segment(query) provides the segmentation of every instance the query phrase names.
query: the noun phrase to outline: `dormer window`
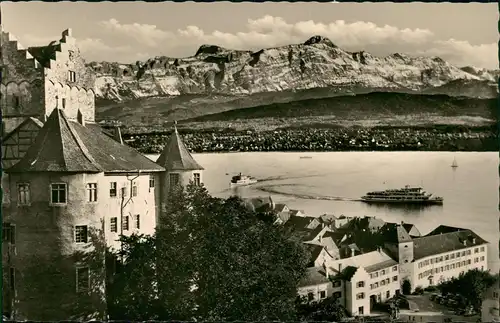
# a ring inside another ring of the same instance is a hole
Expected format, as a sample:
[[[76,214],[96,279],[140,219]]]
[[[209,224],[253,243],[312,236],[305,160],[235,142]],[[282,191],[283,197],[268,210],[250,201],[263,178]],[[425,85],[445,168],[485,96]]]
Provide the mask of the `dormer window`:
[[[76,72],[72,71],[68,71],[68,81],[71,82],[76,82]]]

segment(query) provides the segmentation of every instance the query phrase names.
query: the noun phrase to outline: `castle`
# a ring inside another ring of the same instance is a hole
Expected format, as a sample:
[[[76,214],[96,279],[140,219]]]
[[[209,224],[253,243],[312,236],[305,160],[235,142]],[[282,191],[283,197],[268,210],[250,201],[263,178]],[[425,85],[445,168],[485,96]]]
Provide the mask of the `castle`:
[[[1,62],[2,145],[3,235],[2,251],[3,263],[3,313],[16,320],[42,320],[46,321],[106,319],[104,248],[100,249],[98,243],[119,249],[118,236],[135,233],[152,234],[164,209],[164,204],[171,188],[176,185],[201,184],[203,180],[203,168],[192,157],[175,129],[161,156],[154,162],[123,143],[119,130],[112,134],[106,132],[95,123],[95,95],[93,91],[95,76],[86,66],[70,29],[63,31],[61,39],[46,46],[23,49],[11,34],[2,31]]]

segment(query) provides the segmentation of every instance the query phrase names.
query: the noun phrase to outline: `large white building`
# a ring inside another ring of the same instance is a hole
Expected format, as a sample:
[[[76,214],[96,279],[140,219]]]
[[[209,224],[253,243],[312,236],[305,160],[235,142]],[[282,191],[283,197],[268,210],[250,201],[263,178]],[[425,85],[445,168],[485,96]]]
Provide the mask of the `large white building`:
[[[463,272],[474,269],[487,270],[487,249],[488,243],[471,230],[444,226],[440,226],[425,236],[421,236],[417,229],[412,225],[387,223],[380,229],[385,241],[385,246],[375,251],[360,254],[348,253],[339,258],[337,253],[327,252],[327,246],[321,246],[317,237],[318,244],[314,250],[312,264],[317,270],[312,269],[308,274],[314,273],[317,279],[304,278],[309,282],[307,286],[301,284],[300,293],[304,295],[309,295],[310,300],[321,300],[322,291],[328,291],[327,295],[332,295],[338,298],[340,302],[353,315],[370,315],[373,304],[385,301],[402,292],[402,284],[407,279],[410,283],[412,292],[418,287],[424,288],[441,282],[452,277],[457,277]],[[345,234],[343,232],[334,243],[340,248]],[[310,283],[317,280],[321,287],[316,289]],[[334,237],[336,232],[324,232],[325,235]],[[327,275],[331,277],[329,285],[326,279]],[[496,295],[492,290],[492,299]],[[348,241],[350,247],[353,241]],[[318,279],[322,274],[324,279]]]

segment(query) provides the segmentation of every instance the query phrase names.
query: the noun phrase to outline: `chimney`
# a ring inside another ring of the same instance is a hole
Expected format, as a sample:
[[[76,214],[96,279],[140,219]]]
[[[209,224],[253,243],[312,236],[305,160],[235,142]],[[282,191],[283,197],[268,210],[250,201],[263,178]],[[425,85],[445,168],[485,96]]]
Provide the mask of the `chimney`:
[[[476,242],[476,238],[474,237],[473,236],[471,240],[474,245]]]
[[[119,126],[115,126],[114,133],[114,139],[119,143],[122,145],[123,145],[123,141],[121,133],[121,130]]]
[[[355,256],[355,252],[354,248],[350,248],[351,252],[351,257],[354,257]]]
[[[329,278],[330,276],[330,272],[329,268],[326,264],[326,262],[324,266],[326,278]]]
[[[81,124],[83,126],[85,126],[85,120],[83,115],[80,110],[78,110],[77,115],[77,122]]]
[[[342,271],[342,265],[340,262],[338,265],[338,270],[340,274]]]

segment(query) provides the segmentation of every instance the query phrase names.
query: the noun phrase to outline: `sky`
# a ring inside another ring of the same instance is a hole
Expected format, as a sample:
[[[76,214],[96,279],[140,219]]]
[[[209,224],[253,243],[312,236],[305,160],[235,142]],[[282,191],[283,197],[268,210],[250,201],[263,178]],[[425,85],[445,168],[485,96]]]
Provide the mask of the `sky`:
[[[71,28],[87,61],[114,61],[129,63],[157,56],[182,57],[193,56],[200,45],[209,44],[234,49],[258,50],[264,48],[300,43],[315,35],[325,36],[338,46],[349,51],[364,50],[378,56],[383,56],[398,52],[416,56],[438,56],[457,66],[472,66],[491,69],[498,68],[498,5],[494,3],[326,3],[239,3],[221,2],[217,3],[171,2],[150,3],[140,2],[24,2],[1,2],[3,30],[12,33],[24,47],[42,45],[61,39],[62,30]]]

